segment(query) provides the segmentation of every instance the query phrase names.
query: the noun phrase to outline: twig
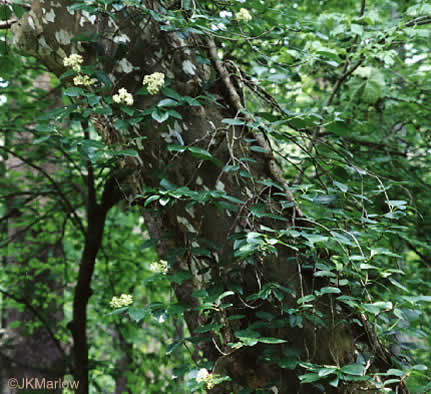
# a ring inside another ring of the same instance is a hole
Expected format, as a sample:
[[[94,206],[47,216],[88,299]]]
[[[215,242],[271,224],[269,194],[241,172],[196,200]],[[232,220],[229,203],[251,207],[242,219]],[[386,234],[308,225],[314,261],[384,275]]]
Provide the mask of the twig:
[[[229,73],[221,61],[218,57],[215,43],[212,38],[206,38],[206,40],[211,61],[221,78],[229,96],[232,106],[237,112],[241,112],[245,109],[237,92],[230,78]],[[284,186],[286,183],[280,174],[278,174],[277,167],[272,151],[269,140],[267,141],[259,134],[255,134],[254,136],[259,145],[266,151],[266,156],[268,160],[268,166],[271,173],[277,182]],[[295,203],[294,209],[301,218],[304,215],[296,202],[292,193],[286,184],[285,189],[286,193],[290,200]],[[245,115],[246,121],[255,121],[249,115]]]
[[[4,290],[0,289],[0,293],[9,298],[23,305],[30,310],[32,314],[38,318],[43,324],[45,329],[47,330],[48,334],[64,358],[67,356],[59,341],[56,337],[53,331],[48,323],[39,311],[28,301],[26,299],[17,297],[10,293]]]
[[[18,21],[18,19],[14,18],[11,19],[3,21],[0,22],[0,29],[9,29],[12,25]]]
[[[11,2],[7,0],[1,0],[0,3],[1,4],[5,4],[11,6],[13,5],[18,6],[27,10],[30,10],[31,8],[31,4],[25,3],[15,2]]]
[[[64,204],[71,213],[73,215],[74,221],[77,225],[82,233],[85,234],[86,232],[83,225],[81,220],[75,211],[69,200],[68,200],[58,183],[53,179],[51,175],[47,173],[44,169],[30,161],[25,158],[19,154],[10,150],[4,146],[0,146],[0,148],[9,154],[13,155],[19,159],[24,163],[40,172],[42,174],[47,178],[57,191],[62,200]]]

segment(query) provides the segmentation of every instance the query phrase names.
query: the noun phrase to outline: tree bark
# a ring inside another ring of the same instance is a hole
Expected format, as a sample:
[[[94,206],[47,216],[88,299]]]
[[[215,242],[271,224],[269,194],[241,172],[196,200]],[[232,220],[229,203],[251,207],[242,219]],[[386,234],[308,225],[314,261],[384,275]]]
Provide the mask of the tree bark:
[[[77,284],[75,288],[73,306],[73,319],[68,325],[71,331],[73,340],[73,374],[76,382],[80,382],[76,392],[80,394],[85,394],[89,392],[89,349],[87,331],[87,309],[88,303],[92,294],[91,283],[95,267],[97,255],[102,244],[106,217],[109,211],[122,197],[117,185],[117,181],[114,177],[109,178],[105,184],[100,204],[97,200],[92,163],[88,162],[87,169],[87,184],[88,188],[87,219],[88,224],[85,233],[85,242],[79,267]]]
[[[115,13],[117,18],[115,22],[106,14],[100,13],[93,26],[87,17],[66,7],[72,3],[34,0],[31,11],[13,27],[14,43],[19,49],[35,56],[57,75],[64,73],[63,58],[73,52],[82,54],[86,64],[98,63],[109,76],[114,85],[112,94],[122,87],[133,93],[142,87],[142,77],[157,71],[166,74],[172,89],[181,95],[200,99],[200,106],[179,105],[176,109],[182,118],[160,124],[147,117],[127,130],[115,129],[111,116],[100,116],[95,120],[99,131],[107,144],[129,144],[136,136],[145,138],[144,144],[135,146],[140,158],[121,158],[122,166],[135,170],[130,180],[135,190],[134,203],[143,204],[145,200],[135,195],[148,196],[162,189],[176,194],[167,205],[144,210],[143,215],[152,238],[159,239],[158,254],[169,261],[172,273],[189,270],[193,277],[175,285],[175,292],[179,302],[189,306],[184,315],[190,332],[207,323],[223,323],[221,330],[222,341],[214,334],[198,346],[204,357],[216,363],[213,372],[231,377],[233,382],[216,386],[214,393],[238,392],[241,387],[255,389],[277,385],[279,393],[307,393],[322,392],[313,386],[300,384],[298,377],[305,372],[296,362],[289,368],[265,362],[264,353],[269,349],[262,344],[234,349],[228,344],[236,341],[234,333],[254,325],[262,336],[283,339],[286,343],[271,346],[270,353],[281,358],[290,351],[303,361],[341,366],[355,361],[356,350],[374,355],[371,369],[378,371],[391,367],[390,358],[364,317],[361,326],[352,322],[351,312],[337,304],[330,295],[322,296],[313,308],[314,321],[305,320],[299,325],[261,324],[258,312],[271,314],[276,320],[298,306],[297,299],[328,284],[314,278],[312,269],[306,268],[325,256],[317,250],[295,250],[295,239],[285,239],[289,246],[276,246],[276,253],[251,253],[246,259],[238,260],[235,255],[241,242],[250,233],[264,233],[263,227],[281,230],[297,225],[310,226],[296,205],[280,173],[264,134],[243,125],[231,126],[221,122],[226,118],[238,118],[247,123],[253,120],[253,116],[242,113],[243,103],[231,82],[212,40],[191,34],[185,38],[175,32],[167,32],[164,25],[149,14],[141,14],[129,7]],[[205,316],[197,310],[198,300],[191,294],[198,289],[218,294],[235,288],[236,292],[225,299],[233,306]],[[247,302],[247,297],[261,291],[264,286],[283,286],[278,299],[271,295],[262,302]],[[97,32],[98,36],[97,48],[88,43],[81,45],[69,39],[85,31]],[[158,103],[164,96],[159,95],[135,96],[135,107],[142,110]],[[206,161],[199,155],[167,149],[172,144],[204,149],[214,158]],[[346,383],[344,387],[335,388],[323,381],[325,393],[354,392],[362,387],[360,383]],[[162,13],[161,2],[143,1],[147,9]],[[197,55],[209,59],[211,64],[203,64],[197,60]],[[54,11],[54,21],[46,20],[45,13]],[[230,316],[240,314],[246,316],[240,320],[228,320]],[[237,166],[235,171],[222,171],[225,165]],[[320,318],[325,324],[316,324]],[[113,114],[120,118],[120,111]]]

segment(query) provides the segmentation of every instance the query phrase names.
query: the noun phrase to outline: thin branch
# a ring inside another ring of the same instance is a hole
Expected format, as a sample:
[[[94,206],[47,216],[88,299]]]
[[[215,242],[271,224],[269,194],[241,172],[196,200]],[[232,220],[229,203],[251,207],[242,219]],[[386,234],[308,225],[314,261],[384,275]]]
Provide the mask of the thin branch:
[[[2,0],[1,3],[11,6],[13,5],[18,6],[27,10],[31,10],[31,4],[18,2],[13,2],[6,0]]]
[[[11,19],[3,21],[0,21],[0,29],[7,29],[11,28],[11,26],[17,22],[18,22],[18,19],[14,18]]]
[[[346,62],[345,69],[344,67],[343,73],[337,80],[337,81],[325,105],[325,107],[327,107],[331,105],[334,98],[336,94],[340,88],[342,84],[359,66],[363,63],[364,59],[361,59],[353,66],[348,70],[347,71],[348,62]]]
[[[220,59],[218,58],[216,45],[212,38],[207,38],[206,40],[208,47],[208,51],[212,64],[220,76],[227,91],[232,107],[238,112],[245,110],[241,99],[230,78],[228,71]],[[284,185],[285,192],[291,201],[295,203],[294,211],[301,217],[303,214],[293,195],[293,194],[282,177],[278,170],[271,145],[268,137],[264,131],[263,135],[255,133],[254,137],[259,145],[264,148],[266,157],[268,161],[268,166],[272,176],[280,185]],[[245,118],[249,121],[256,121],[250,116],[245,114]]]
[[[366,0],[362,0],[361,7],[359,15],[359,17],[362,17],[364,13],[365,10]]]
[[[349,60],[347,56],[341,75],[337,80],[329,96],[324,108],[324,113],[327,107],[331,105],[334,98],[339,90],[341,86],[348,77],[363,63],[364,59],[363,57],[354,65],[349,69]],[[311,153],[318,138],[322,130],[322,126],[321,125],[315,129],[309,144],[307,148],[307,152],[311,155]],[[352,53],[360,36],[357,34],[355,37],[351,47],[348,53]],[[362,17],[364,13],[366,0],[362,0],[361,4],[361,8],[359,13],[359,17]],[[300,171],[297,176],[294,183],[299,184],[305,171]]]
[[[431,257],[429,257],[425,255],[416,248],[414,244],[409,241],[407,241],[407,243],[412,250],[418,255],[427,266],[429,268],[431,268]]]
[[[427,16],[423,16],[425,17],[419,17],[407,22],[406,22],[405,26],[408,27],[414,26],[423,25],[431,23],[431,17]]]
[[[0,150],[1,149],[10,154],[16,157],[29,166],[35,169],[45,176],[51,183],[57,191],[59,195],[63,201],[68,210],[70,211],[73,216],[75,222],[79,228],[82,233],[85,234],[85,229],[80,218],[76,213],[70,202],[66,197],[58,184],[44,169],[30,161],[25,158],[19,154],[10,150],[4,146],[0,146]]]
[[[17,297],[10,293],[4,290],[0,289],[0,293],[7,297],[12,299],[17,302],[24,305],[28,309],[42,322],[49,335],[60,352],[63,356],[63,358],[66,358],[66,354],[60,343],[51,329],[48,323],[35,307],[32,306],[29,301],[25,299]]]

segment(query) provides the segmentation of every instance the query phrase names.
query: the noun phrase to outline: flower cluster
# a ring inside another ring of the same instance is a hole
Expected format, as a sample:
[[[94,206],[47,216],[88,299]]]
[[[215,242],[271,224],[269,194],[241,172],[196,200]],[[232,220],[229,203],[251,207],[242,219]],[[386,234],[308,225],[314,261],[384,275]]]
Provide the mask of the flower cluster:
[[[80,72],[81,68],[81,64],[83,63],[83,59],[81,55],[75,53],[73,54],[72,54],[68,57],[64,58],[63,63],[65,67],[70,67],[76,72]]]
[[[205,382],[207,389],[212,389],[215,385],[215,380],[214,382],[215,376],[214,374],[210,374],[207,369],[203,368],[199,370],[196,377],[196,380],[198,383]]]
[[[133,105],[134,101],[132,94],[129,93],[125,88],[121,88],[120,90],[119,88],[118,94],[113,95],[113,101],[118,104],[123,103],[130,106]]]
[[[121,294],[121,296],[120,297],[116,297],[114,296],[110,302],[110,306],[113,308],[119,308],[127,306],[133,303],[133,299],[131,295],[125,294]]]
[[[96,84],[97,80],[89,77],[88,75],[79,75],[75,77],[74,77],[73,81],[75,86],[81,86],[79,85],[86,86],[92,86],[95,82]]]
[[[67,57],[64,58],[63,63],[65,67],[71,67],[74,72],[81,73],[81,65],[83,62],[83,57],[78,54],[74,53]],[[79,74],[73,78],[73,82],[75,86],[86,86],[86,87],[94,85],[97,81],[97,80],[88,76],[88,75]]]
[[[239,12],[235,15],[236,20],[240,22],[249,22],[252,18],[252,17],[248,10],[244,8],[241,8]]]
[[[158,93],[159,91],[163,86],[165,82],[165,76],[163,73],[157,72],[152,73],[154,74],[147,75],[144,77],[143,82],[144,85],[147,85],[147,89],[149,93],[153,95]]]
[[[159,262],[152,262],[150,266],[150,270],[157,273],[167,274],[169,269],[168,262],[164,260],[160,260]]]

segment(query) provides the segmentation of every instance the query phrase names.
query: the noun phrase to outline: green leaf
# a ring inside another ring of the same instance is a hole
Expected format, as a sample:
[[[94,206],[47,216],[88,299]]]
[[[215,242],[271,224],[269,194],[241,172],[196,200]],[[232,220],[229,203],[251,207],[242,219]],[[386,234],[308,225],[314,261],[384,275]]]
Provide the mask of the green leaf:
[[[324,287],[318,291],[316,292],[320,295],[329,294],[338,294],[342,293],[340,289],[336,287]]]
[[[255,145],[251,145],[253,146],[250,146],[250,150],[253,151],[261,153],[267,153],[267,150],[264,148],[260,146]]]
[[[143,87],[139,89],[133,94],[138,95],[149,95],[148,91],[146,87]]]
[[[247,330],[241,330],[235,331],[235,336],[239,338],[257,338],[261,336],[262,335],[258,332],[250,329],[245,329]]]
[[[14,15],[19,19],[28,11],[26,9],[22,7],[17,4],[12,3],[12,7]]]
[[[120,106],[121,111],[125,113],[130,116],[133,116],[135,112],[134,108],[129,106],[123,105]]]
[[[363,303],[361,306],[364,310],[373,314],[376,315],[386,310],[391,310],[393,306],[394,305],[390,302],[376,302],[372,304]]]
[[[172,107],[177,106],[179,105],[178,101],[168,98],[160,101],[157,105],[159,107]]]
[[[334,367],[326,367],[328,368],[323,368],[319,369],[318,374],[322,377],[327,376],[332,374],[336,374],[338,370],[338,368]]]
[[[388,375],[388,376],[392,375],[401,377],[405,375],[405,372],[401,370],[397,369],[389,369],[389,370],[382,374],[383,375]]]
[[[281,339],[277,338],[265,337],[259,337],[258,340],[258,342],[269,344],[276,344],[285,343],[288,341]]]
[[[348,186],[342,183],[338,182],[334,180],[333,183],[336,187],[340,189],[343,193],[346,193],[348,190]]]
[[[179,271],[172,275],[167,275],[166,278],[172,282],[174,282],[178,284],[180,284],[185,280],[190,279],[192,276],[190,272],[183,271]]]
[[[90,95],[87,97],[88,103],[90,106],[94,106],[100,102],[101,98],[101,96],[95,95]]]
[[[166,355],[170,355],[172,353],[178,348],[182,345],[184,344],[184,340],[182,338],[181,340],[177,340],[169,344],[166,349]]]
[[[167,112],[163,112],[156,110],[151,113],[152,118],[158,122],[158,123],[162,123],[168,119],[169,118],[169,114]]]
[[[304,237],[308,240],[309,244],[312,246],[317,243],[324,243],[328,241],[329,237],[320,235],[318,234],[311,234],[303,233]]]
[[[0,60],[0,70],[2,73],[6,73],[13,69],[14,65],[15,65],[15,61],[14,57],[3,53],[1,53]]]
[[[363,35],[363,27],[361,25],[355,24],[351,24],[351,31],[355,34],[361,36]]]
[[[411,303],[411,304],[415,304],[418,302],[431,302],[431,296],[402,296],[403,299]]]
[[[196,99],[188,96],[184,96],[182,99],[184,102],[191,106],[201,106],[201,103]]]
[[[377,102],[377,101],[382,95],[382,91],[379,85],[374,82],[369,80],[369,81],[364,84],[364,88],[362,96],[362,99],[367,103],[373,104]]]
[[[349,364],[341,368],[341,371],[345,374],[351,375],[360,376],[364,375],[365,369],[363,365],[359,364]]]
[[[382,96],[383,90],[385,86],[385,80],[383,74],[378,70],[372,67],[360,67],[355,70],[354,74],[364,79],[364,82],[357,86],[361,86],[358,89],[362,91],[362,99],[367,103],[372,104],[376,103],[378,99]]]
[[[160,195],[153,195],[149,197],[148,197],[145,202],[144,204],[144,208],[145,207],[149,204],[154,201],[157,201],[160,197]]]
[[[420,4],[409,7],[406,12],[408,14],[406,15],[417,17],[415,16],[426,15],[431,15],[431,4]]]
[[[185,10],[190,10],[192,7],[192,0],[181,0],[181,8]]]
[[[337,375],[334,379],[329,382],[329,384],[333,387],[338,387],[339,382],[340,380],[340,376]]]
[[[124,307],[116,309],[109,313],[107,313],[107,316],[121,314],[123,312],[128,310],[130,308],[128,307]]]
[[[193,330],[193,333],[199,334],[208,332],[212,331],[216,331],[220,329],[220,328],[224,326],[224,324],[218,324],[214,323],[212,324],[208,324],[200,326]]]
[[[242,319],[246,317],[246,315],[231,315],[233,316],[229,316],[229,317],[225,319],[228,321],[234,320],[238,320]]]
[[[182,96],[174,90],[166,87],[162,89],[162,93],[165,95],[174,99],[177,101],[181,101],[182,100]]]
[[[314,204],[323,205],[328,205],[332,203],[337,200],[337,196],[333,194],[329,194],[331,195],[320,195],[313,198],[313,202]]]
[[[405,210],[406,209],[407,201],[401,200],[390,200],[386,202],[391,208],[397,208],[401,210]]]
[[[132,308],[128,308],[128,313],[131,318],[136,322],[138,322],[145,318],[150,312],[151,311],[147,308],[140,308],[130,307]]]
[[[238,165],[227,165],[223,167],[223,171],[226,172],[238,171],[240,168],[240,166]]]
[[[187,149],[193,156],[203,160],[209,160],[215,163],[220,166],[221,166],[221,164],[219,160],[212,156],[209,152],[204,149],[197,147],[195,147],[191,146],[193,147],[188,147]]]
[[[67,96],[74,97],[78,96],[83,95],[84,91],[82,88],[76,87],[70,87],[65,90],[64,93]]]
[[[128,130],[129,126],[128,122],[122,119],[116,119],[118,120],[114,121],[114,125],[117,130],[124,130],[124,131]]]
[[[47,132],[52,133],[56,131],[56,126],[52,124],[46,123],[40,123],[35,126],[35,130],[39,131],[40,132]]]
[[[122,156],[128,156],[135,157],[139,157],[139,155],[137,151],[133,149],[125,149],[123,150],[115,151],[115,155]]]
[[[306,303],[312,301],[316,299],[316,297],[315,296],[310,294],[311,295],[307,295],[303,297],[300,297],[297,301],[298,304]]]
[[[167,146],[168,151],[181,152],[183,152],[187,150],[187,147],[182,145],[172,144],[171,144]]]
[[[0,19],[2,20],[6,20],[10,19],[12,15],[12,11],[10,9],[8,5],[6,5],[0,4]]]
[[[159,239],[150,239],[145,241],[139,246],[140,250],[141,250],[153,247],[154,246],[159,242]]]
[[[223,123],[230,125],[243,125],[246,123],[242,120],[237,118],[233,119],[229,118],[226,118],[222,120],[222,124]]]
[[[307,374],[306,374],[299,376],[301,383],[311,383],[322,379],[322,378],[319,374],[315,373],[309,373]]]

